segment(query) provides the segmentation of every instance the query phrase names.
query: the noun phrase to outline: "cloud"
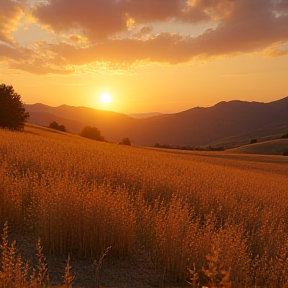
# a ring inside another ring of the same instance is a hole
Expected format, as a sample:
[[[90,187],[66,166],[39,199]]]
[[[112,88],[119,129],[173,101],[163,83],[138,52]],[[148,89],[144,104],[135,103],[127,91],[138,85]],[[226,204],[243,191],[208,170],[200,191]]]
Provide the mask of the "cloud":
[[[70,69],[58,67],[41,61],[25,62],[27,61],[19,62],[12,61],[10,63],[9,62],[10,68],[24,71],[29,73],[38,75],[55,74],[60,74],[65,75],[72,74],[74,73]]]
[[[288,42],[288,15],[276,17],[273,13],[272,7],[273,1],[267,0],[255,0],[251,1],[247,0],[243,0],[239,1],[234,1],[233,9],[228,17],[224,19],[218,27],[214,30],[210,30],[196,38],[194,49],[200,53],[202,51],[210,56],[230,54],[248,53],[261,51],[270,46],[280,42]]]
[[[87,40],[80,35],[76,35],[74,34],[69,36],[69,40],[73,42],[78,43],[86,42]]]
[[[68,31],[71,29],[80,29],[86,35],[93,39],[103,39],[118,32],[124,31],[127,28],[125,12],[123,9],[122,1],[108,0],[90,0],[78,1],[64,0],[60,1],[56,0],[51,0],[48,5],[42,5],[35,8],[34,15],[40,22],[51,27],[55,32],[64,31]]]
[[[151,26],[145,26],[141,28],[140,31],[139,30],[136,34],[135,32],[135,38],[142,39],[140,38],[146,37],[152,33],[153,29],[153,27]]]
[[[91,62],[99,61],[126,62],[131,63],[139,61],[146,61],[175,64],[191,61],[197,57],[212,57],[232,55],[243,53],[250,53],[262,51],[275,44],[288,42],[288,16],[284,15],[277,17],[271,12],[271,1],[265,0],[242,0],[240,1],[233,1],[233,8],[216,28],[208,30],[203,34],[193,38],[177,34],[164,33],[151,37],[147,40],[131,39],[120,39],[114,40],[110,39],[83,49],[79,49],[67,44],[52,45],[49,49],[65,58],[68,62],[78,65]],[[151,28],[146,31],[151,32]]]
[[[21,17],[22,9],[22,2],[18,1],[5,0],[1,0],[0,11],[0,41],[3,41],[8,43],[12,43],[13,41],[11,34],[16,28],[18,24]]]
[[[279,57],[283,56],[288,55],[288,44],[287,42],[285,46],[285,44],[283,45],[279,44],[279,45],[272,46],[268,48],[264,51],[264,55],[268,57]]]
[[[41,42],[25,49],[12,41],[9,32],[14,29],[21,12],[19,3],[11,0],[1,0],[0,15],[9,15],[7,23],[0,22],[0,60],[9,59],[12,67],[39,74],[52,73],[75,73],[75,69],[91,71],[102,66],[116,68],[150,63],[175,64],[191,62],[195,59],[229,56],[244,53],[264,52],[265,56],[287,56],[288,30],[288,0],[281,0],[179,0],[51,0],[34,7],[32,13],[40,25],[48,26],[53,32],[56,38],[49,43]],[[166,23],[168,28],[173,26],[175,22],[187,23],[187,27],[204,22],[217,23],[214,27],[195,37],[178,34],[168,33],[155,34],[157,22]]]
[[[31,51],[28,49],[22,47],[16,46],[15,47],[12,45],[5,42],[0,41],[0,61],[6,60],[8,59],[12,59],[16,61],[21,61],[30,57],[31,55]]]
[[[276,2],[275,10],[279,12],[281,14],[288,14],[288,2],[285,0],[280,1]]]
[[[167,21],[173,19],[178,19],[179,21],[198,22],[209,20],[211,17],[205,12],[206,6],[201,5],[202,1],[198,1],[199,5],[193,6],[188,5],[187,0],[95,0],[84,0],[80,1],[66,0],[50,0],[48,5],[40,5],[34,9],[34,16],[42,23],[51,27],[57,32],[62,31],[69,31],[69,29],[80,29],[88,37],[93,41],[106,39],[118,33],[129,31],[129,24],[133,23],[137,25],[160,21]]]

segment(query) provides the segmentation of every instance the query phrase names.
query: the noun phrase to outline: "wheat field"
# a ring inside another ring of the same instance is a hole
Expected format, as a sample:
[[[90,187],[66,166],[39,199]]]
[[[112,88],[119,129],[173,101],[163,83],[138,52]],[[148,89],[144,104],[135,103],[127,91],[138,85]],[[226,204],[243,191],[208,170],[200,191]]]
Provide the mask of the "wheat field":
[[[281,156],[270,157],[260,155],[247,159],[218,152],[203,153],[165,151],[98,142],[32,125],[26,125],[24,134],[0,130],[0,231],[7,220],[10,227],[21,227],[40,238],[46,255],[69,254],[73,257],[85,258],[90,257],[99,259],[106,249],[111,246],[108,257],[129,258],[140,246],[152,260],[156,267],[160,267],[164,272],[173,275],[175,282],[192,287],[288,287],[288,174],[287,165]]]

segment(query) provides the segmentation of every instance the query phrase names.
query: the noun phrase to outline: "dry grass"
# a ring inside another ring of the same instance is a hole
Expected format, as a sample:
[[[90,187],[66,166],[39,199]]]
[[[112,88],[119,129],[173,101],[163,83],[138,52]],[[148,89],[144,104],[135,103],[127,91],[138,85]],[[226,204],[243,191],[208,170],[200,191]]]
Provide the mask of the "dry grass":
[[[232,159],[225,159],[224,152],[218,157],[210,157],[214,154],[199,155],[191,153],[184,155],[90,141],[76,136],[68,136],[64,133],[54,133],[30,125],[24,134],[0,130],[0,228],[7,219],[12,227],[24,227],[40,238],[47,254],[71,254],[71,257],[90,257],[100,260],[106,248],[111,246],[108,257],[129,257],[139,247],[144,247],[146,252],[157,266],[165,273],[172,274],[179,283],[186,283],[187,267],[198,277],[192,284],[210,287],[237,287],[283,287],[287,284],[288,258],[288,220],[286,216],[288,209],[288,193],[287,166],[270,163],[261,163]]]

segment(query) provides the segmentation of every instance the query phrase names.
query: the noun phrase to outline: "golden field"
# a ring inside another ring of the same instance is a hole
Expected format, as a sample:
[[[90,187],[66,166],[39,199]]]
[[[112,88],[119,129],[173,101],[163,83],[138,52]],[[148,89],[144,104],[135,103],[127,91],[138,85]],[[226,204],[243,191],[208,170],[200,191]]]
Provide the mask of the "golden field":
[[[108,257],[129,258],[140,247],[163,272],[171,274],[178,283],[184,285],[190,272],[191,287],[288,287],[288,158],[283,156],[240,155],[221,152],[186,152],[123,146],[117,144],[98,142],[32,125],[26,125],[24,134],[0,130],[0,231],[7,220],[10,227],[21,227],[39,237],[47,255],[71,254],[71,258],[76,257],[82,258],[90,257],[99,259],[107,247],[111,246]]]

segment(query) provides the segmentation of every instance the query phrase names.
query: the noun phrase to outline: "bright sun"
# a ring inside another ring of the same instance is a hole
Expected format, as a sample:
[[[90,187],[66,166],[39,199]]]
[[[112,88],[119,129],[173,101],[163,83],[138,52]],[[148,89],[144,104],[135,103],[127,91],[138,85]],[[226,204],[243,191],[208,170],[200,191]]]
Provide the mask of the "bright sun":
[[[102,103],[107,104],[109,104],[112,100],[112,98],[110,94],[108,93],[104,93],[100,95],[100,99]]]

